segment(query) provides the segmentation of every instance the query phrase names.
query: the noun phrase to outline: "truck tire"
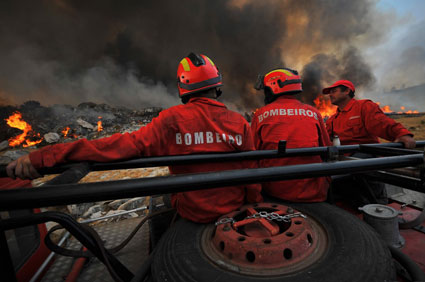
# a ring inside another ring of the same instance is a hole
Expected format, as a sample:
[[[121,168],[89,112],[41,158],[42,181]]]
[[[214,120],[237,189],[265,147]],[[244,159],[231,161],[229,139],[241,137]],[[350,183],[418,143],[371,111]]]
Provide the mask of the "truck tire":
[[[328,240],[327,250],[321,259],[315,263],[297,272],[275,276],[255,276],[245,275],[222,268],[210,261],[203,253],[201,246],[201,236],[206,224],[197,224],[183,219],[177,222],[163,237],[159,243],[152,267],[152,280],[159,282],[165,281],[182,282],[196,281],[201,282],[207,282],[211,281],[218,282],[245,282],[262,281],[266,282],[313,281],[339,282],[344,281],[356,282],[377,281],[396,281],[396,274],[390,252],[381,238],[372,228],[353,215],[341,209],[326,203],[291,203],[290,206],[312,218],[322,225],[327,232]]]

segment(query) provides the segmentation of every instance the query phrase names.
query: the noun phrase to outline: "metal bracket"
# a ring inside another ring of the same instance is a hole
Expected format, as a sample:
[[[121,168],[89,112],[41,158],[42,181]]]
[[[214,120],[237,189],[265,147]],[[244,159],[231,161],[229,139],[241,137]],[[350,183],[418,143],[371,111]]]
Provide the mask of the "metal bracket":
[[[279,155],[284,154],[286,153],[286,149],[287,141],[285,140],[280,140],[278,144],[278,153]]]
[[[339,151],[337,147],[335,146],[331,146],[327,148],[327,161],[335,161],[339,159]]]

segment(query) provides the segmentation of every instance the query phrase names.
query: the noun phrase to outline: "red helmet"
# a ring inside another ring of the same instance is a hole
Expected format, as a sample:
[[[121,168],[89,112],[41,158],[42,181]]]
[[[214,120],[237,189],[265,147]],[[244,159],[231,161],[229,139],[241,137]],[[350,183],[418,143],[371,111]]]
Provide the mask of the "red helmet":
[[[182,59],[178,67],[177,74],[177,82],[179,93],[180,98],[194,93],[223,85],[222,81],[222,77],[218,69],[214,64],[211,59],[204,55],[198,55],[191,52],[188,56]]]
[[[302,91],[302,86],[300,77],[297,71],[286,68],[281,68],[270,71],[267,74],[263,76],[259,75],[255,88],[258,90],[268,88],[270,89],[273,95],[290,94],[294,94],[298,93]]]

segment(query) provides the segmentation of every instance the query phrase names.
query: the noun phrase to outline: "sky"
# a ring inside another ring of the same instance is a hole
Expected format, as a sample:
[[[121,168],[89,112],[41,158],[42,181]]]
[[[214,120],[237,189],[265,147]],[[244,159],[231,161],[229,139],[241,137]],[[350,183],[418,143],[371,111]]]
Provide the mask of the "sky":
[[[80,0],[0,0],[0,104],[17,105],[29,100],[38,100],[42,105],[61,104],[77,105],[83,102],[107,103],[113,106],[123,106],[136,109],[153,106],[166,108],[180,103],[176,87],[176,71],[179,61],[191,52],[206,54],[218,65],[224,80],[222,101],[232,109],[242,113],[251,111],[263,105],[263,95],[252,88],[258,75],[278,67],[288,67],[299,71],[303,80],[302,102],[312,104],[323,88],[339,79],[350,79],[355,84],[357,97],[371,99],[396,109],[403,105],[408,110],[425,111],[425,1],[417,0],[314,0],[185,0],[129,1],[101,0],[84,1]]]
[[[375,99],[391,105],[393,110],[397,110],[399,106],[403,105],[413,110],[425,111],[423,100],[425,101],[425,12],[425,1],[419,0],[408,0],[404,1],[388,0],[380,0],[376,6],[378,10],[388,15],[389,18],[393,18],[393,24],[388,27],[385,40],[369,49],[364,50],[365,55],[371,63],[375,75],[377,79],[374,89],[369,93],[362,93],[362,96]],[[404,97],[403,93],[411,94]],[[416,92],[411,95],[412,90]]]

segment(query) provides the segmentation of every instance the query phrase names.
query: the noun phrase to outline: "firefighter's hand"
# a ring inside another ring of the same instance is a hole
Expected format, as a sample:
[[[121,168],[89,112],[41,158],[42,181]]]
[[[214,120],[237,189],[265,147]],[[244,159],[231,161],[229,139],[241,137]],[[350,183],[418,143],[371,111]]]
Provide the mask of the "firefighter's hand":
[[[416,147],[416,142],[413,137],[412,137],[409,135],[405,135],[396,139],[395,142],[401,142],[403,143],[405,148],[410,149],[412,149]]]
[[[9,177],[13,179],[16,179],[16,177],[23,179],[34,179],[40,177],[41,175],[39,174],[31,163],[29,156],[30,155],[25,155],[14,161],[10,162],[7,166],[6,170]]]

